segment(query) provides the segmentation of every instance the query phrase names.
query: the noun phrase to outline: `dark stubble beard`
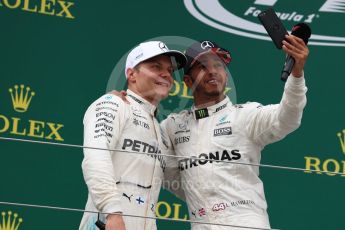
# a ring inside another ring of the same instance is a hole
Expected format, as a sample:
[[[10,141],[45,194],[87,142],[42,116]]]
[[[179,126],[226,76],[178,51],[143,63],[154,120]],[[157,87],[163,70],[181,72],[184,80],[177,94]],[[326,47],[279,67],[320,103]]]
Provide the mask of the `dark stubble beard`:
[[[202,89],[199,90],[203,91],[204,94],[209,97],[219,97],[224,93],[225,89],[225,84],[220,90],[216,89],[218,90],[207,91],[206,88]]]

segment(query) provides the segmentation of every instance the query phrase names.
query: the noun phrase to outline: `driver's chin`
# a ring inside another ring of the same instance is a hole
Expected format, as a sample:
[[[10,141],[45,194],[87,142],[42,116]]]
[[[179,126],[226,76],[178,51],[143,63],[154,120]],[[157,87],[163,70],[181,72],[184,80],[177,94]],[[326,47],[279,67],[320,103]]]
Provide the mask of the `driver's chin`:
[[[222,88],[218,87],[215,89],[207,89],[205,90],[205,94],[209,95],[210,96],[217,96],[224,92],[224,90]]]
[[[169,93],[169,90],[167,89],[160,89],[156,90],[156,96],[159,100],[166,99],[164,98],[168,97]]]

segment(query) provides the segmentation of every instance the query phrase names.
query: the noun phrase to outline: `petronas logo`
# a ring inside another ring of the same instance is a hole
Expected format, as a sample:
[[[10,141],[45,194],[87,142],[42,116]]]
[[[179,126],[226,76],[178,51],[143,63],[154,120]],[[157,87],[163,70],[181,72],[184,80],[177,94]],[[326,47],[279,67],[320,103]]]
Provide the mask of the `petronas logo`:
[[[13,107],[15,111],[22,113],[26,112],[30,104],[32,99],[35,94],[35,92],[31,91],[30,87],[25,87],[22,83],[20,86],[16,85],[15,84],[14,89],[10,88],[9,91],[11,95]]]
[[[21,218],[17,218],[19,217],[17,213],[14,213],[12,216],[12,211],[11,211],[6,212],[8,213],[4,212],[1,213],[2,217],[2,221],[0,224],[0,230],[18,230],[20,225],[23,221],[23,219]]]

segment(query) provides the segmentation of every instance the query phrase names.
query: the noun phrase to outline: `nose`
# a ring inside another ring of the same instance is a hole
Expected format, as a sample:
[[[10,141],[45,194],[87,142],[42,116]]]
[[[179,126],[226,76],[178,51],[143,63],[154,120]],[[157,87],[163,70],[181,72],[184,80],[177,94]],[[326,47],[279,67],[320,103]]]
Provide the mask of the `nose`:
[[[217,73],[217,69],[216,66],[212,65],[208,65],[207,68],[208,73],[211,74],[216,74]]]
[[[164,78],[165,79],[172,79],[173,77],[172,76],[172,72],[168,69],[163,69],[161,72],[160,77]]]

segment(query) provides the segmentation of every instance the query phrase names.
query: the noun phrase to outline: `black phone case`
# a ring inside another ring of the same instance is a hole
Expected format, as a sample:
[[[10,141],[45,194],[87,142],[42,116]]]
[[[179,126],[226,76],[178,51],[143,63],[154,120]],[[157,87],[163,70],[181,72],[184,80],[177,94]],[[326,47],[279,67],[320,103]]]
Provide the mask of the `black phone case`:
[[[258,16],[259,19],[262,24],[271,38],[275,45],[278,49],[282,49],[282,42],[285,38],[285,37],[288,33],[281,21],[278,17],[273,9],[274,8],[270,8],[265,11],[261,12]]]

